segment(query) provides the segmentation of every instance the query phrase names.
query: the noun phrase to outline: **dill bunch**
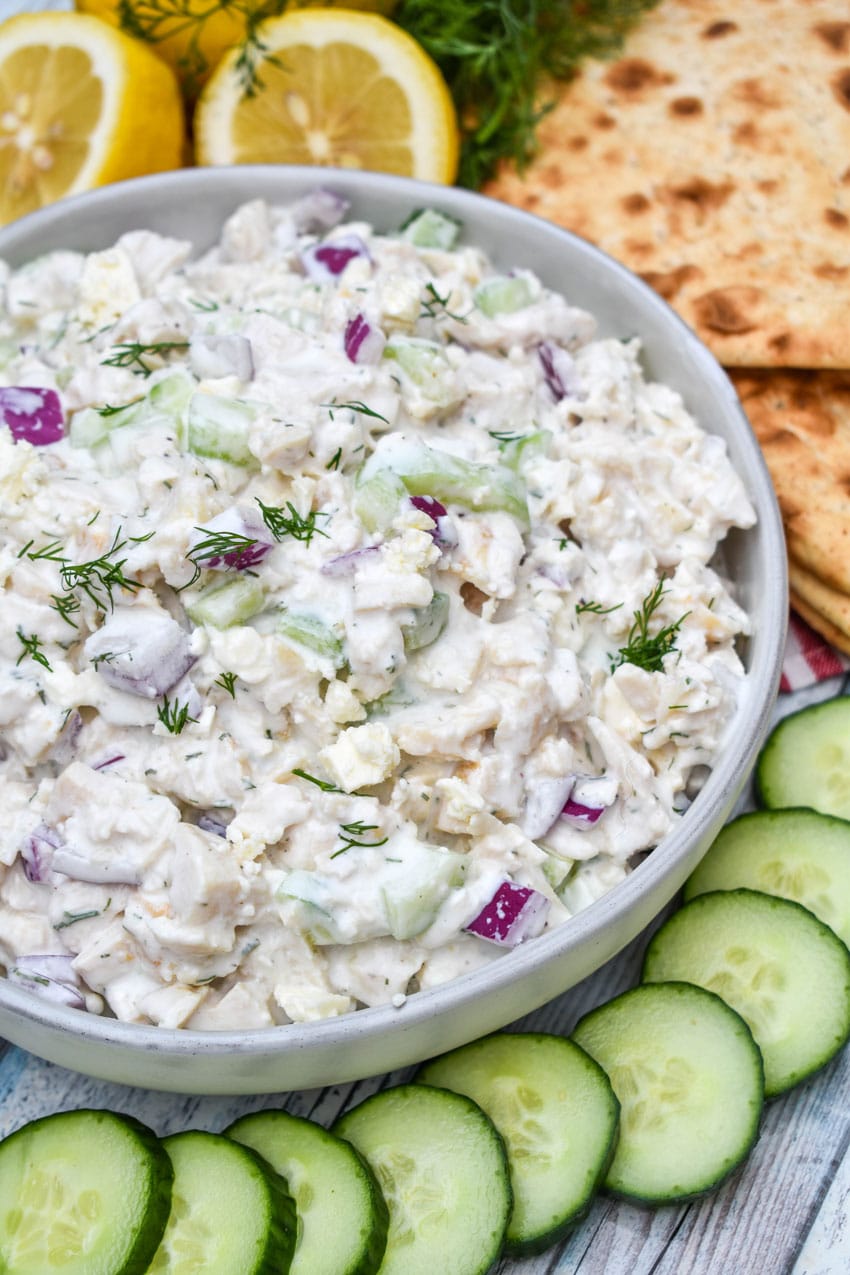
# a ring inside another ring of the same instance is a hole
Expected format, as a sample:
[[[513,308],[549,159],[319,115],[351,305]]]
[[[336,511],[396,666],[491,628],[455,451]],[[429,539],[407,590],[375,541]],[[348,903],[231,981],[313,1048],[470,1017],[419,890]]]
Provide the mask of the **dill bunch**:
[[[460,120],[462,143],[458,184],[478,189],[494,172],[500,160],[512,160],[521,170],[534,155],[536,126],[553,104],[551,80],[569,80],[586,57],[604,57],[617,51],[627,31],[659,0],[401,0],[393,19],[418,41],[438,64],[451,90]]]

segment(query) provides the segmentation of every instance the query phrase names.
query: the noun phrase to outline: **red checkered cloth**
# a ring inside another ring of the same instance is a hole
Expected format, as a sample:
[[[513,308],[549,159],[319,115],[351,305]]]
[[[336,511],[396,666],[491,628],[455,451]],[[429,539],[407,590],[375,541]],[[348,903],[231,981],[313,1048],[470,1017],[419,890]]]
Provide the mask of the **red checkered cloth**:
[[[798,616],[791,611],[780,688],[782,692],[796,691],[808,685],[841,675],[850,669],[850,659],[830,645]]]

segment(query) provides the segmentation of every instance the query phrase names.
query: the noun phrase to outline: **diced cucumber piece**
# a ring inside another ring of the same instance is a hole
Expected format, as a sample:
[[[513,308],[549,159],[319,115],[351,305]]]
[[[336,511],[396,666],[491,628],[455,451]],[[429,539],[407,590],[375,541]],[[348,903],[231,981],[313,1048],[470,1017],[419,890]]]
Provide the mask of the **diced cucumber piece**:
[[[186,605],[186,612],[195,624],[204,624],[221,629],[245,622],[262,610],[265,604],[265,595],[261,584],[254,578],[241,576],[205,590]]]
[[[643,1202],[662,1203],[691,1198],[713,1189],[746,1158],[757,1136],[763,1101],[763,1075],[761,1055],[744,1020],[719,997],[691,984],[673,982],[644,985],[627,992],[585,1015],[576,1027],[572,1038],[606,1070],[621,1107],[618,1145],[604,1181],[605,1189]]]
[[[187,444],[188,450],[198,456],[222,460],[242,466],[256,465],[256,460],[248,445],[250,428],[256,416],[256,409],[245,401],[226,398],[199,391],[192,395],[188,405]]]
[[[415,441],[389,436],[385,445],[373,453],[361,469],[357,485],[363,487],[379,474],[389,471],[400,480],[409,495],[430,496],[445,504],[454,503],[475,511],[506,511],[527,526],[529,518],[525,485],[517,474],[505,466],[475,463]]]
[[[417,847],[417,853],[399,865],[397,879],[387,881],[382,888],[382,896],[390,932],[394,938],[401,940],[411,939],[428,928],[451,889],[462,884],[465,871],[464,855],[424,844]]]
[[[403,1085],[378,1092],[342,1116],[331,1131],[351,1142],[371,1164],[389,1207],[389,1233],[380,1275],[486,1275],[502,1249],[511,1203],[510,1183],[503,1141],[484,1112],[466,1096],[422,1085]]]
[[[705,857],[685,885],[685,901],[715,890],[731,890],[743,887],[793,900],[808,908],[850,947],[850,822],[806,809],[786,809],[750,812],[739,817],[724,827]]]
[[[162,1242],[148,1269],[151,1275],[180,1275],[191,1270],[219,1275],[288,1275],[296,1241],[296,1211],[285,1180],[254,1151],[221,1135],[191,1130],[162,1140],[174,1168],[173,1204]]]
[[[786,717],[773,729],[759,755],[756,770],[757,789],[761,803],[768,808],[809,807],[822,813],[850,819],[850,697],[842,696],[803,709]]]
[[[517,439],[512,439],[500,445],[502,463],[517,473],[521,473],[523,465],[528,460],[546,453],[553,437],[551,432],[547,430],[535,431]]]
[[[334,911],[338,903],[327,878],[304,869],[295,869],[287,874],[277,888],[277,897],[297,901],[305,923],[304,927],[314,942],[320,945],[331,945],[345,941],[345,936],[340,931],[334,919]]]
[[[701,894],[678,911],[654,934],[645,956],[641,980],[647,983],[681,980],[696,984],[719,995],[747,1021],[764,1058],[766,1097],[785,1091],[825,1065],[850,1037],[850,952],[834,933],[801,904],[747,889]]]
[[[389,1213],[376,1179],[364,1158],[348,1143],[311,1121],[280,1111],[262,1111],[242,1117],[225,1130],[225,1135],[256,1150],[286,1181],[295,1200],[298,1222],[298,1240],[289,1275],[376,1275],[386,1247]]]
[[[135,423],[138,418],[142,400],[120,407],[105,417],[95,408],[85,408],[74,413],[71,419],[69,430],[69,438],[72,446],[76,448],[93,448],[106,441],[112,431]]]
[[[448,403],[453,395],[455,386],[455,373],[446,356],[444,347],[440,344],[423,338],[405,337],[393,337],[387,343],[383,352],[383,359],[395,361],[412,383],[429,399],[436,403]]]
[[[0,1269],[6,1275],[43,1275],[60,1270],[63,1275],[141,1275],[146,1272],[163,1235],[171,1205],[172,1169],[170,1159],[151,1130],[131,1117],[102,1110],[83,1109],[48,1116],[25,1125],[0,1143]]]
[[[432,645],[440,636],[446,627],[449,618],[450,600],[447,594],[435,590],[429,605],[415,610],[413,620],[408,624],[401,626],[405,651],[414,652]]]
[[[364,527],[369,531],[384,531],[390,526],[407,494],[407,490],[401,478],[388,469],[373,471],[368,477],[361,479],[362,469],[355,482],[354,501],[354,510]]]
[[[528,306],[535,300],[534,292],[528,279],[522,275],[515,276],[497,276],[486,280],[475,289],[473,296],[476,307],[489,318],[515,312]]]
[[[335,668],[341,668],[345,663],[342,640],[321,618],[310,614],[283,610],[277,624],[277,633],[292,643],[305,647],[331,661]]]
[[[426,208],[415,211],[403,224],[400,231],[400,236],[417,247],[438,249],[448,251],[454,248],[463,224],[454,217],[431,208]]]
[[[514,1203],[507,1231],[507,1249],[517,1255],[539,1252],[560,1239],[587,1212],[610,1164],[617,1138],[619,1105],[605,1071],[583,1050],[565,1038],[541,1033],[518,1034],[502,1033],[479,1040],[425,1064],[417,1074],[416,1081],[467,1094],[487,1113],[506,1143]]]
[[[158,381],[144,397],[114,409],[85,408],[73,414],[70,425],[69,435],[72,446],[79,448],[93,448],[104,442],[117,430],[128,427],[147,428],[163,423],[170,424],[179,432],[187,405],[196,383],[193,378],[183,372],[175,372]]]

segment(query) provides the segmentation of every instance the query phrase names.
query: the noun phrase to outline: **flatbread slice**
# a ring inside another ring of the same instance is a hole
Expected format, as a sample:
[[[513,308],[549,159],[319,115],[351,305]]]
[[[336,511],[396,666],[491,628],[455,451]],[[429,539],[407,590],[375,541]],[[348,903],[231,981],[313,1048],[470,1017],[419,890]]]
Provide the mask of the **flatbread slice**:
[[[540,125],[541,154],[522,176],[506,167],[485,192],[530,210],[584,236],[646,278],[680,313],[725,365],[850,368],[850,5],[844,0],[663,0],[630,35],[618,61],[588,63],[578,78],[563,88],[556,106]]]
[[[792,605],[806,622],[834,646],[850,655],[850,596],[832,589],[789,557],[789,580]]]
[[[790,556],[799,566],[833,590],[850,595],[850,372],[785,370],[737,370],[731,372],[732,380],[759,441],[774,484],[783,519]]]

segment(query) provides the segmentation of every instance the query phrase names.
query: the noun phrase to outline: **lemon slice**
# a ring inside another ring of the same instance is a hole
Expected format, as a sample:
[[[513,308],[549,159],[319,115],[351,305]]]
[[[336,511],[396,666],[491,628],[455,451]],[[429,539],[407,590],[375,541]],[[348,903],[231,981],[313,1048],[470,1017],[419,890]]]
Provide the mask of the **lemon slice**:
[[[176,80],[171,70],[146,47],[95,19],[77,13],[46,12],[17,15],[0,25],[0,223],[5,223],[54,200],[120,179],[179,166],[184,132],[183,110]]]
[[[298,0],[293,4],[283,0],[77,0],[76,9],[99,18],[148,43],[177,73],[188,95],[193,97],[225,53],[240,42],[250,38],[251,30],[259,17],[279,16],[286,8],[308,6],[311,0]],[[396,0],[346,0],[345,8],[390,13]],[[313,0],[314,3],[335,3],[337,0]]]
[[[336,9],[303,9],[269,21],[258,32],[265,52],[253,93],[245,93],[238,49],[227,55],[206,85],[195,113],[196,156],[200,164],[265,163],[315,164],[384,171],[448,184],[455,179],[458,153],[458,128],[451,95],[435,63],[411,37],[382,16]]]

